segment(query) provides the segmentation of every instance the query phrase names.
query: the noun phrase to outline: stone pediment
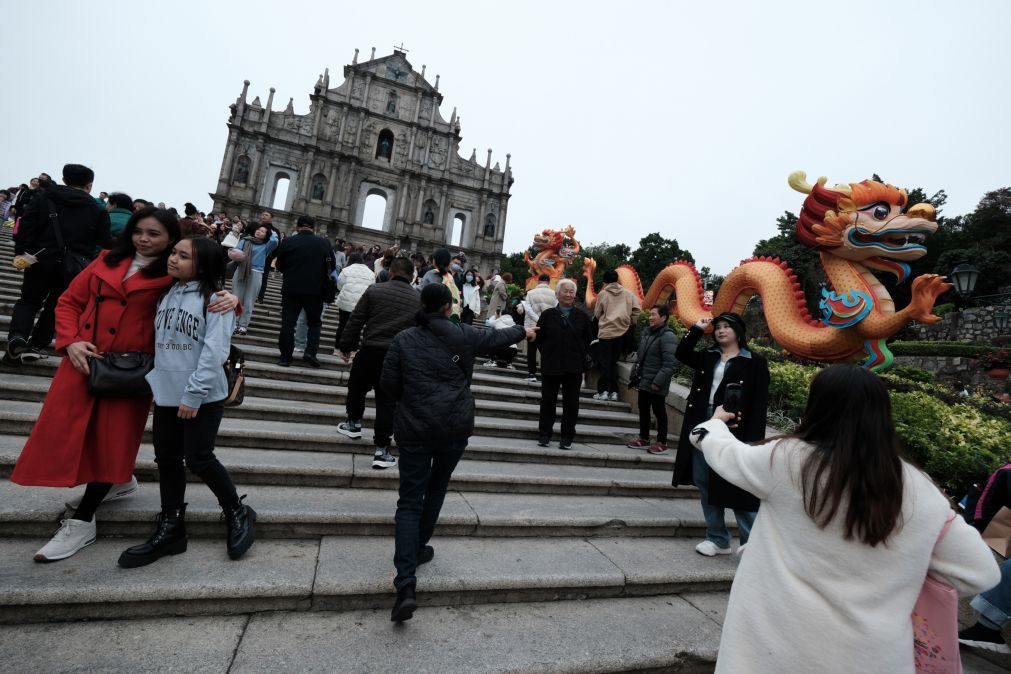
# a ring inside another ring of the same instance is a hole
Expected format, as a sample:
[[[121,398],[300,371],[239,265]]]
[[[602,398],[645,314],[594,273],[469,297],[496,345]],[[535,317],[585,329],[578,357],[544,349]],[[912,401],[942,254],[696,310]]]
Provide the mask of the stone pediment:
[[[415,71],[403,52],[395,51],[391,55],[344,67],[344,73],[346,79],[352,72],[358,75],[371,73],[377,78],[390,82],[395,82],[409,88],[420,89],[425,92],[441,97],[438,91],[420,73]]]

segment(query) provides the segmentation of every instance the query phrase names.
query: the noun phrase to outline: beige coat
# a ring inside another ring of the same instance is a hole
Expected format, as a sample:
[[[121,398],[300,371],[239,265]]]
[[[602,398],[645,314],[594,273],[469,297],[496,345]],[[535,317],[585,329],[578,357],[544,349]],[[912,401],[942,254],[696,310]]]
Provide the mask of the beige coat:
[[[598,296],[594,309],[594,316],[599,320],[598,339],[614,339],[623,336],[637,319],[641,311],[640,303],[637,297],[630,291],[622,287],[618,282],[606,284]]]

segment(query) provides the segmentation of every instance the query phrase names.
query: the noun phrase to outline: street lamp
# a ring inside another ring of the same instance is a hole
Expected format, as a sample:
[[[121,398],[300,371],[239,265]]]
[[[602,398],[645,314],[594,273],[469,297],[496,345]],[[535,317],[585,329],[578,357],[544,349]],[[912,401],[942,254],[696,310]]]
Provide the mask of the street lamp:
[[[979,274],[979,270],[973,266],[966,263],[961,263],[952,270],[951,275],[953,281],[957,292],[962,298],[966,298],[972,294]]]
[[[1000,311],[996,311],[993,316],[998,335],[1002,335],[1007,330],[1009,323],[1009,318],[1011,318],[1011,314],[1006,310],[1002,310]]]

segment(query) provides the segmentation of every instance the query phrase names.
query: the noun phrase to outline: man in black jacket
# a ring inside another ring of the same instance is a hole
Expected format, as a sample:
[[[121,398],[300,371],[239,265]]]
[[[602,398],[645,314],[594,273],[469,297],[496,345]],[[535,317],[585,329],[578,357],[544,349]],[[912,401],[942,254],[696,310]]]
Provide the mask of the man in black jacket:
[[[333,251],[327,240],[314,234],[315,224],[313,217],[302,215],[296,222],[297,234],[286,238],[276,249],[277,269],[283,274],[282,289],[282,323],[279,338],[280,359],[277,364],[286,367],[291,365],[294,348],[294,332],[299,313],[305,311],[308,331],[306,345],[302,360],[312,367],[320,367],[317,356],[322,320],[324,284],[334,264]]]
[[[575,427],[579,411],[579,394],[582,383],[588,345],[592,337],[591,320],[588,314],[574,306],[577,285],[570,279],[560,279],[556,287],[558,306],[544,310],[539,319],[536,345],[541,354],[542,388],[539,421],[539,434],[538,445],[545,448],[549,445],[555,420],[558,391],[562,389],[562,407],[561,434],[559,449],[570,450],[575,436]]]
[[[95,174],[90,168],[76,164],[66,164],[63,169],[63,186],[48,182],[37,190],[25,209],[15,242],[15,259],[26,261],[25,255],[32,255],[38,260],[26,268],[20,296],[13,309],[4,362],[27,362],[44,357],[41,350],[48,347],[55,333],[55,305],[73,277],[67,273],[64,262],[69,253],[77,254],[86,260],[94,259],[98,248],[108,246],[110,234],[110,217],[90,195]]]
[[[534,336],[537,328],[525,329],[521,326],[498,330],[480,330],[451,322],[453,296],[444,284],[430,284],[421,291],[422,314],[418,316],[418,327],[405,330],[394,338],[383,367],[380,384],[388,395],[399,401],[395,416],[395,433],[400,453],[400,486],[395,522],[395,555],[397,599],[390,619],[399,622],[410,619],[415,609],[416,568],[434,558],[434,549],[428,545],[441,510],[452,473],[462,455],[474,426],[474,401],[470,388],[474,356],[492,354],[506,346]]]
[[[379,384],[384,361],[391,343],[399,332],[415,325],[416,315],[421,307],[418,291],[411,286],[413,263],[408,258],[394,258],[390,265],[390,281],[369,286],[359,300],[342,334],[338,347],[345,362],[356,348],[364,327],[364,335],[351,368],[346,402],[347,420],[337,426],[338,432],[350,438],[360,438],[366,397],[369,390],[375,388],[376,413],[374,435],[375,448],[372,468],[383,469],[396,465],[396,459],[389,451],[396,401],[387,395]]]

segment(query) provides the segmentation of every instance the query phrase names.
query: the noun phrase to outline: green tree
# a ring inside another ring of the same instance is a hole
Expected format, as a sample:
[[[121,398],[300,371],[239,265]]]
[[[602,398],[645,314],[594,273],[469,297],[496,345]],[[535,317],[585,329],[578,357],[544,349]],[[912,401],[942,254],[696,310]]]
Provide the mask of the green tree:
[[[695,260],[689,251],[681,249],[676,239],[666,239],[659,233],[652,233],[640,239],[638,248],[630,255],[630,263],[637,269],[644,291],[647,291],[660,271],[672,262],[683,260],[694,264]]]
[[[582,275],[584,260],[591,257],[596,263],[596,269],[594,275],[594,284],[596,291],[602,287],[602,278],[604,271],[629,262],[631,251],[627,244],[610,244],[605,242],[600,244],[591,245],[583,247],[580,254],[576,256],[569,268],[568,276],[577,280],[580,295],[585,297],[586,283]]]
[[[818,304],[821,299],[821,288],[825,280],[818,253],[814,250],[800,243],[796,238],[795,231],[798,218],[794,213],[787,211],[776,220],[779,233],[773,237],[759,241],[754,248],[753,254],[757,256],[767,256],[776,257],[788,263],[798,278],[798,282],[805,294],[809,311],[813,317],[818,315]]]
[[[522,251],[507,255],[502,261],[501,268],[501,273],[510,272],[513,276],[513,283],[522,288],[525,287],[526,280],[530,276],[529,271],[529,267],[524,259]]]

